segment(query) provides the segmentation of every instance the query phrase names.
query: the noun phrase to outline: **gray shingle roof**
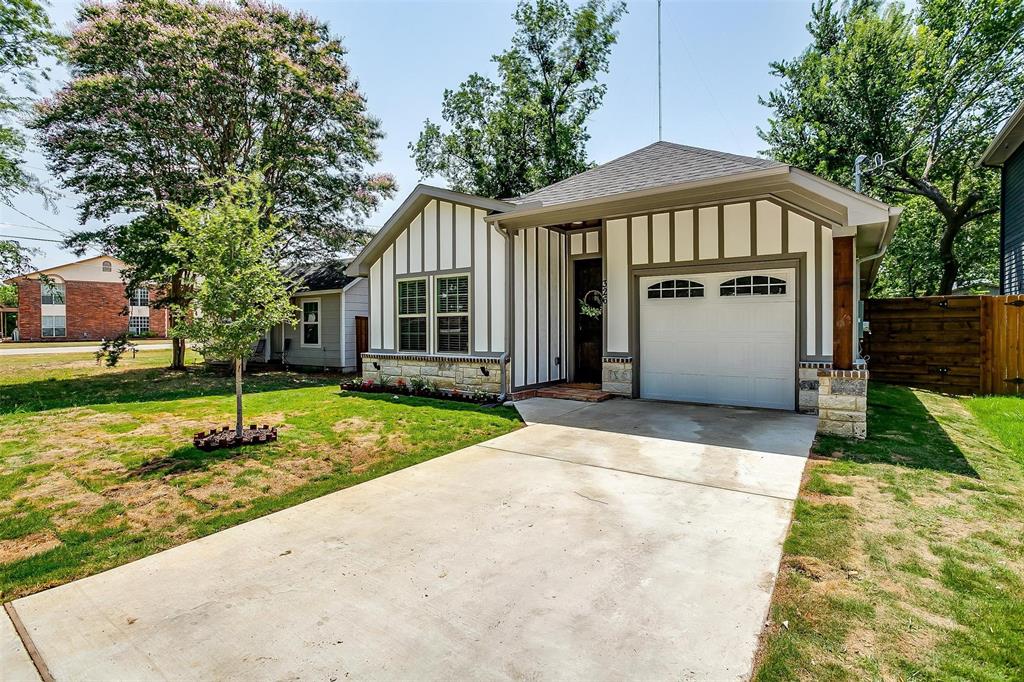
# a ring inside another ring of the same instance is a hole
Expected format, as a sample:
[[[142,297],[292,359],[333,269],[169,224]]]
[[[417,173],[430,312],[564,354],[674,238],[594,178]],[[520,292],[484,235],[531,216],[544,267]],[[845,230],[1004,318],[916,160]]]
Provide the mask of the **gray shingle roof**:
[[[770,168],[784,165],[773,160],[743,156],[667,142],[657,142],[584,172],[509,201],[517,204],[538,203],[547,206],[681,183],[705,180]]]

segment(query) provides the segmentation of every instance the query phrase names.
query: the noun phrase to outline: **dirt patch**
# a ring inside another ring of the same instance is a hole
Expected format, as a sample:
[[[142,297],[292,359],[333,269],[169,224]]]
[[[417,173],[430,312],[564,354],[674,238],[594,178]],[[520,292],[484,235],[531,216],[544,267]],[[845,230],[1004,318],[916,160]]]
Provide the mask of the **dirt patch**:
[[[125,507],[125,517],[132,529],[154,529],[177,523],[176,518],[182,514],[189,514],[195,510],[182,497],[177,489],[161,481],[126,482],[107,489],[102,493],[105,498],[121,504]],[[183,533],[187,532],[187,528],[180,526],[177,530]]]
[[[220,509],[239,505],[264,496],[281,494],[296,488],[320,473],[331,470],[331,463],[304,458],[275,461],[272,467],[254,462],[229,462],[219,466],[213,479],[185,491],[186,495],[211,508]],[[253,475],[254,485],[239,485],[235,480],[246,472],[255,470],[261,473]]]
[[[354,474],[365,470],[385,459],[390,454],[407,452],[410,446],[402,434],[392,432],[386,435],[381,435],[381,424],[357,417],[352,417],[335,423],[333,429],[336,433],[343,434],[343,440],[340,446],[341,453]]]
[[[58,510],[51,518],[59,528],[67,527],[80,517],[88,514],[105,505],[108,501],[101,495],[90,491],[80,484],[61,472],[52,472],[41,478],[36,484],[21,490],[12,500],[15,504],[20,500],[29,500],[33,505]]]
[[[3,564],[24,559],[60,546],[61,542],[52,531],[42,531],[17,538],[0,541],[0,564]]]

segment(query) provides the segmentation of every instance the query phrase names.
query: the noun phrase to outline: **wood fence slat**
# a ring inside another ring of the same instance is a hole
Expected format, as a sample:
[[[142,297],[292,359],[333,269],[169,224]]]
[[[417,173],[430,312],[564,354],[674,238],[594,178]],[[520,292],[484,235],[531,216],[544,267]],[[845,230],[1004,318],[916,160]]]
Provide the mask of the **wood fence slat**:
[[[1024,300],[1024,296],[1010,296],[929,297],[914,299],[872,299],[865,301],[865,315],[871,323],[872,333],[865,338],[864,348],[872,376],[880,380],[956,393],[1024,395],[1024,306],[1011,304]]]

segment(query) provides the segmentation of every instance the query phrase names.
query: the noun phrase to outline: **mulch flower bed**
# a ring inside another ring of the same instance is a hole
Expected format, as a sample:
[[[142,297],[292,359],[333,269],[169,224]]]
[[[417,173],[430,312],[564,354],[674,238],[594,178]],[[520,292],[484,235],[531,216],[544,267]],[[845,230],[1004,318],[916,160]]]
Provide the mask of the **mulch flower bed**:
[[[369,393],[381,393],[399,396],[403,395],[432,398],[477,404],[493,404],[497,396],[481,391],[471,392],[461,391],[457,389],[439,389],[435,387],[413,385],[400,378],[393,383],[381,384],[370,379],[362,380],[357,379],[340,385],[341,390]]]
[[[277,440],[277,427],[252,425],[242,430],[242,437],[238,438],[234,428],[226,426],[206,432],[196,433],[193,438],[193,443],[196,448],[205,451],[210,451],[222,448],[228,448],[240,446],[273,442]]]

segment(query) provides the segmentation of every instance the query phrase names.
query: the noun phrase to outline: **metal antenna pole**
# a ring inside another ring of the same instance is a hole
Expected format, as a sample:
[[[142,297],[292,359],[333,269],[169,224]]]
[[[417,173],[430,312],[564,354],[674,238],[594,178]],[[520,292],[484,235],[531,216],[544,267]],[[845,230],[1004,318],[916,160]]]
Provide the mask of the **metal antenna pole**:
[[[657,73],[658,83],[658,140],[663,141],[662,126],[662,63],[661,30],[661,0],[657,0],[657,39],[658,61]]]

